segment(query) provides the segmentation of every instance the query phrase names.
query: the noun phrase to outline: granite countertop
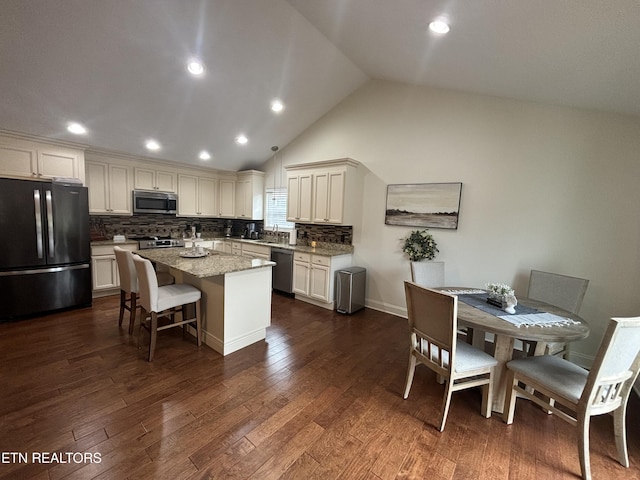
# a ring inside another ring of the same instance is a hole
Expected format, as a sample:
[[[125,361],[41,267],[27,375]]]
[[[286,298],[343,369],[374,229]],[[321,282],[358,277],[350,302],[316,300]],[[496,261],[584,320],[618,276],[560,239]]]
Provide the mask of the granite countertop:
[[[253,259],[237,255],[226,254],[205,249],[208,253],[207,256],[199,258],[182,258],[179,253],[185,249],[178,248],[157,248],[137,251],[137,254],[154,262],[159,263],[184,272],[199,278],[203,278],[212,277],[229,273],[274,266],[276,262],[260,259]]]
[[[196,244],[199,241],[233,241],[289,250],[300,252],[332,257],[341,255],[352,254],[354,250],[353,245],[348,245],[318,242],[318,246],[314,247],[303,245],[290,245],[287,243],[278,243],[268,242],[261,240],[252,240],[233,237],[204,237],[195,240]],[[92,246],[109,245],[131,244],[138,245],[137,241],[128,239],[123,242],[115,242],[112,240],[91,241]],[[185,239],[186,242],[190,242],[192,239]]]
[[[290,245],[287,243],[278,243],[268,242],[261,240],[253,240],[230,237],[218,237],[216,238],[203,238],[203,240],[234,241],[265,246],[275,248],[285,249],[299,252],[308,253],[324,256],[335,256],[348,254],[352,254],[354,250],[353,245],[347,245],[327,243],[320,242],[316,247],[301,245]]]
[[[105,240],[91,241],[91,245],[94,246],[115,246],[125,244],[134,245],[138,245],[138,241],[133,240],[117,241],[111,239],[109,240]]]

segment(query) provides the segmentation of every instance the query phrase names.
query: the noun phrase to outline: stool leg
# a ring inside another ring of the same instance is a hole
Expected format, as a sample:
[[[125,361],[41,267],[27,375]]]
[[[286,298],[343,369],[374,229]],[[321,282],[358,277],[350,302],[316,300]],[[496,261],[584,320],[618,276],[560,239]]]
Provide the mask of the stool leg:
[[[123,289],[120,292],[120,303],[119,318],[118,323],[120,327],[123,323],[124,309],[126,301],[126,294]]]
[[[156,312],[151,312],[150,335],[150,340],[148,362],[152,362],[155,351],[157,336],[158,318]]]
[[[197,341],[197,346],[201,346],[202,341],[202,337],[201,316],[201,303],[200,299],[198,299],[195,305],[196,315],[196,319]]]
[[[130,317],[129,334],[133,333],[136,316],[138,306],[137,305],[137,293],[133,292],[131,293],[130,308]]]

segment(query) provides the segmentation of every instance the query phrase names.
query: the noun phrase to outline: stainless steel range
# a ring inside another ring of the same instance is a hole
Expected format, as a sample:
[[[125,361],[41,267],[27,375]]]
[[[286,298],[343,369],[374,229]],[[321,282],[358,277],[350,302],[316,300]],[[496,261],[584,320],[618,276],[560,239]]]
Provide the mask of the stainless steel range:
[[[185,244],[183,239],[176,239],[166,236],[167,237],[157,236],[140,236],[138,237],[130,237],[130,238],[138,241],[140,250],[147,249],[157,248],[176,247],[184,247]]]

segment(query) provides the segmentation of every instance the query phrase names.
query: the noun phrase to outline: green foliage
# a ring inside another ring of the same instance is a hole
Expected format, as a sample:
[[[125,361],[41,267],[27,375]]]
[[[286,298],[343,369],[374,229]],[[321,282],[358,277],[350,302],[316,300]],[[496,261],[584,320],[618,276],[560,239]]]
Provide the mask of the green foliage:
[[[408,255],[411,261],[432,260],[439,251],[436,243],[434,239],[427,229],[421,231],[419,230],[412,231],[404,240],[402,251]]]

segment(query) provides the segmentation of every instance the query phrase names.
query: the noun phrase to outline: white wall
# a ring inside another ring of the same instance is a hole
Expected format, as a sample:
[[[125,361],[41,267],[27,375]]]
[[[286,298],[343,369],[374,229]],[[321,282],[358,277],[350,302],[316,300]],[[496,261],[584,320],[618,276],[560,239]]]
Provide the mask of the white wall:
[[[355,263],[368,269],[367,305],[401,315],[406,311],[402,281],[410,277],[409,262],[400,250],[402,238],[413,228],[384,225],[386,184],[399,183],[463,182],[459,227],[456,231],[431,229],[441,251],[436,260],[444,260],[446,284],[481,288],[489,281],[512,284],[520,296],[526,294],[529,270],[533,268],[587,278],[591,281],[580,314],[592,327],[591,337],[572,346],[575,360],[588,364],[598,345],[609,316],[640,316],[640,231],[640,188],[640,118],[544,105],[371,80],[302,134],[265,165],[267,186],[280,182],[281,166],[344,157],[356,159],[367,167],[362,225],[354,227]]]

